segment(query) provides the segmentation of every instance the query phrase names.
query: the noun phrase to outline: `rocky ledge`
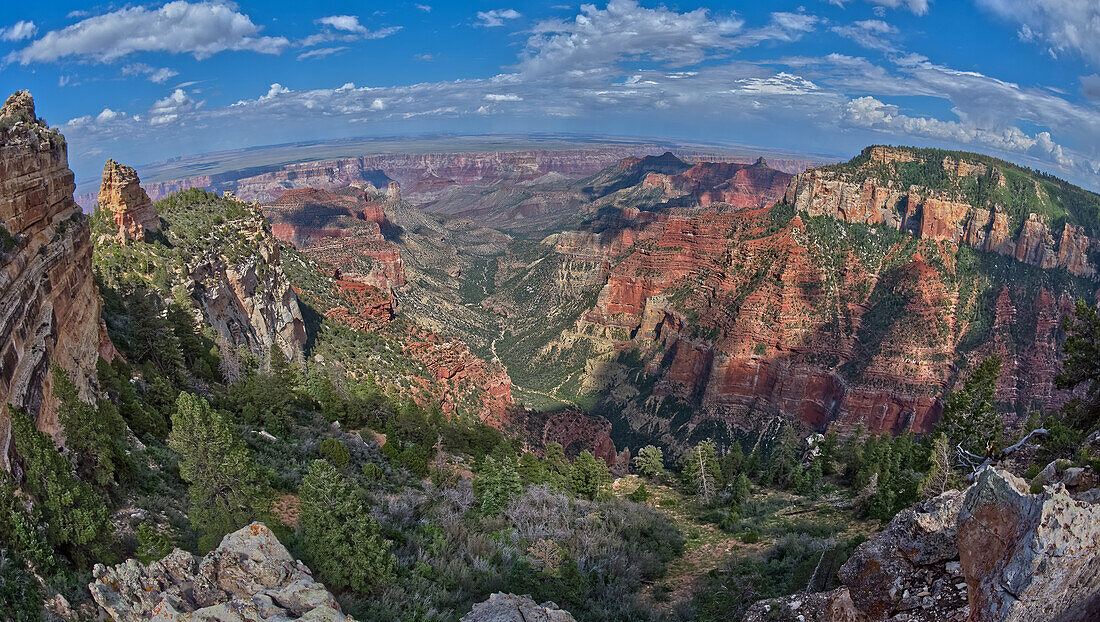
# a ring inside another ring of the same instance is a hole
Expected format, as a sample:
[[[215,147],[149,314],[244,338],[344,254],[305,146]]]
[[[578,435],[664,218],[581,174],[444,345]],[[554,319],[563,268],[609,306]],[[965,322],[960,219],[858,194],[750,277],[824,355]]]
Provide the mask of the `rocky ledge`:
[[[219,546],[201,559],[178,548],[162,559],[145,565],[133,559],[109,568],[97,563],[93,571],[95,581],[89,585],[92,596],[108,617],[116,622],[135,622],[153,620],[160,622],[242,622],[307,620],[311,622],[332,622],[355,621],[343,613],[334,596],[319,582],[315,581],[309,569],[301,562],[295,560],[265,525],[254,523],[224,537]]]
[[[898,514],[881,534],[859,546],[838,574],[844,586],[831,592],[798,595],[756,603],[745,616],[745,622],[793,618],[805,622],[871,622],[890,620],[914,622],[973,621],[1021,622],[1035,620],[1078,622],[1100,619],[1100,505],[1093,494],[1070,495],[1061,483],[1046,487],[1040,494],[1030,494],[1027,483],[1004,471],[985,468],[966,492],[950,491]]]

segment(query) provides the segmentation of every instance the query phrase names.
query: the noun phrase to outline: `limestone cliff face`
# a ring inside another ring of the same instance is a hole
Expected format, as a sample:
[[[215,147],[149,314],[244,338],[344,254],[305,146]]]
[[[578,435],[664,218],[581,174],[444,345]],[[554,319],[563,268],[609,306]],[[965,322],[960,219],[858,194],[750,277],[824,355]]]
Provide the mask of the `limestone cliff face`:
[[[222,225],[232,230],[230,235],[239,235],[256,250],[243,256],[230,256],[216,248],[192,261],[187,268],[188,286],[194,299],[198,302],[208,323],[218,331],[233,347],[245,347],[262,360],[277,345],[290,358],[301,359],[306,340],[305,324],[289,279],[281,268],[281,255],[278,242],[267,229],[257,208],[250,218]]]
[[[1081,228],[1069,223],[1064,224],[1057,240],[1050,230],[1050,224],[1041,214],[1029,213],[1020,225],[1020,233],[1014,240],[1010,234],[1008,214],[999,205],[991,209],[973,205],[954,193],[917,186],[902,187],[887,175],[886,179],[875,176],[882,166],[898,163],[923,162],[921,157],[907,150],[873,146],[865,151],[865,159],[854,171],[827,167],[808,170],[795,176],[786,190],[786,201],[794,205],[797,210],[812,215],[824,215],[851,222],[895,228],[923,238],[970,245],[982,250],[1014,257],[1019,261],[1043,268],[1061,268],[1077,276],[1092,278],[1098,273],[1088,254],[1100,246],[1100,242],[1087,236]],[[954,180],[973,176],[997,188],[1005,188],[1006,178],[999,169],[947,156],[939,163],[944,173]],[[1037,184],[1035,190],[1039,200],[1046,200]]]
[[[133,240],[144,241],[146,231],[157,231],[160,227],[159,219],[153,203],[141,185],[135,170],[110,159],[105,163],[100,191],[98,196],[97,209],[108,210],[119,229],[118,237],[122,241]]]
[[[91,397],[96,363],[102,342],[108,355],[111,349],[100,319],[101,299],[92,278],[92,248],[87,220],[73,199],[74,177],[68,167],[65,138],[36,118],[32,99],[25,90],[10,96],[0,112],[0,240],[0,404],[10,404],[27,411],[40,429],[56,436],[60,433],[52,395],[51,364],[68,371],[86,399]],[[9,416],[5,405],[0,412],[0,467],[8,468],[11,453]]]

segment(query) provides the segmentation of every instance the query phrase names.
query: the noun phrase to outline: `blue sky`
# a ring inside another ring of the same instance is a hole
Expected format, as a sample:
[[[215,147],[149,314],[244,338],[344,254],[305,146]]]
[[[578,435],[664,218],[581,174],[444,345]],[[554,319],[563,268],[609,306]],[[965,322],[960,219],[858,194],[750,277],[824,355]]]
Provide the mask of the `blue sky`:
[[[192,153],[301,140],[376,135],[557,131],[729,142],[849,156],[870,142],[933,145],[991,153],[1068,178],[1094,189],[1100,186],[1100,4],[1091,0],[810,0],[799,2],[656,2],[621,0],[591,4],[507,2],[273,2],[69,3],[4,3],[0,10],[0,85],[4,90],[31,89],[41,115],[69,138],[71,165],[81,179],[96,175],[108,157],[136,165]]]

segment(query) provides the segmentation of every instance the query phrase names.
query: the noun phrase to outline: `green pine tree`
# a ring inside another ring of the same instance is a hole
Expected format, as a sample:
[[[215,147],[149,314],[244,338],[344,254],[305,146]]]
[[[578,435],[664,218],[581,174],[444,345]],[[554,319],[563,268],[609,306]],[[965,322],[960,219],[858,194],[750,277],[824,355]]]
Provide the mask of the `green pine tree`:
[[[300,526],[303,547],[311,569],[318,573],[328,587],[334,590],[350,589],[362,593],[387,582],[395,575],[396,560],[389,551],[390,543],[382,537],[379,523],[371,516],[361,491],[325,460],[315,460],[311,466],[299,489],[300,507]]]
[[[635,468],[644,476],[655,479],[661,476],[665,472],[663,453],[661,449],[653,445],[647,445],[639,450],[638,454],[633,459]]]
[[[179,469],[181,478],[188,483],[191,504],[189,514],[193,526],[200,535],[200,548],[208,550],[216,546],[223,536],[265,516],[270,508],[272,492],[263,473],[254,463],[246,447],[225,416],[212,408],[205,399],[183,392],[177,400],[177,409],[172,418],[172,430],[168,439],[170,447],[180,455]]]

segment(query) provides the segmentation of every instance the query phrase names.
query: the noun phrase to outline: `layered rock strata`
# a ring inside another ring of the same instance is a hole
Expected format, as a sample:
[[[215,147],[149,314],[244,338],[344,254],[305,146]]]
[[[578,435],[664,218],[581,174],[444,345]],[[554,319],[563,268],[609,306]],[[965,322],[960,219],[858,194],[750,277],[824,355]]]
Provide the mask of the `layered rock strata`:
[[[1058,231],[1052,232],[1046,219],[1041,214],[1031,213],[1019,224],[1020,233],[1013,239],[1009,214],[997,205],[992,209],[977,207],[955,195],[918,186],[902,187],[888,179],[884,181],[871,174],[852,174],[826,167],[808,170],[795,176],[786,190],[786,201],[794,205],[797,210],[812,215],[824,215],[850,222],[890,227],[927,239],[949,241],[1012,257],[1019,261],[1043,268],[1061,268],[1077,276],[1094,278],[1098,271],[1090,256],[1100,245],[1098,241],[1087,236],[1081,228],[1067,222]],[[1004,174],[981,163],[971,163],[946,156],[941,164],[945,174],[958,178],[972,176],[987,178],[998,187],[1005,187]],[[907,150],[873,146],[866,151],[866,167],[920,161],[915,154]],[[1045,200],[1042,191],[1036,186],[1037,200]]]
[[[92,398],[95,366],[101,347],[108,356],[113,351],[100,318],[101,299],[92,277],[92,248],[88,221],[73,199],[74,177],[67,164],[67,149],[63,136],[36,117],[33,100],[25,90],[10,96],[0,110],[0,467],[10,468],[12,453],[8,404],[23,410],[35,421],[38,428],[59,438],[60,434],[52,391],[51,365],[67,371],[85,398]]]
[[[134,169],[110,159],[105,163],[96,209],[108,211],[119,230],[118,237],[121,241],[133,240],[144,241],[146,231],[159,231],[160,225],[156,209],[142,186]]]

